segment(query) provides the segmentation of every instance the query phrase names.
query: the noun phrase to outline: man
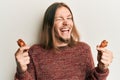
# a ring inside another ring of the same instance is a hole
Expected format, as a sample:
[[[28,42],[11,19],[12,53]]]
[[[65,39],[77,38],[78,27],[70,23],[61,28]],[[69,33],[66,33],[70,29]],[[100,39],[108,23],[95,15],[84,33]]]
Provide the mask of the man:
[[[99,48],[99,50],[98,51],[102,53],[101,59],[98,63],[97,67],[94,67],[94,64],[90,47],[89,45],[83,42],[79,41],[79,36],[75,26],[72,13],[70,9],[66,4],[62,3],[58,3],[56,2],[49,6],[45,13],[43,23],[40,40],[40,44],[36,44],[29,48],[30,47],[26,46],[19,48],[15,54],[15,56],[17,64],[17,71],[15,76],[15,80],[106,80],[107,77],[109,72],[108,67],[112,60],[112,52],[108,50],[105,50],[103,48]]]

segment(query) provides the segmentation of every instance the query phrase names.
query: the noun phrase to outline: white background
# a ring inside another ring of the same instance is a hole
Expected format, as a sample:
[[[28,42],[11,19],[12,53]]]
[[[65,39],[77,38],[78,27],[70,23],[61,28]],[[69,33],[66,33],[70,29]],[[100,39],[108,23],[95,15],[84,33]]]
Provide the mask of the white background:
[[[120,38],[118,35],[120,34],[119,30],[120,22],[120,1],[118,0],[42,0],[0,0],[0,80],[14,80],[14,75],[16,71],[16,63],[14,58],[14,54],[16,51],[18,47],[16,42],[18,38],[20,38],[24,39],[27,43],[27,44],[31,46],[32,45],[38,41],[38,35],[42,21],[44,13],[48,6],[52,3],[56,1],[60,1],[64,2],[69,5],[73,13],[76,25],[81,37],[81,40],[87,42],[91,47],[92,52],[95,63],[95,65],[97,64],[96,57],[97,54],[96,49],[96,45],[100,43],[103,39],[105,39],[109,41],[108,49],[110,49],[114,54],[114,58],[112,63],[109,68],[110,68],[110,73],[107,79],[108,80],[119,80],[120,64],[120,49],[119,51]]]

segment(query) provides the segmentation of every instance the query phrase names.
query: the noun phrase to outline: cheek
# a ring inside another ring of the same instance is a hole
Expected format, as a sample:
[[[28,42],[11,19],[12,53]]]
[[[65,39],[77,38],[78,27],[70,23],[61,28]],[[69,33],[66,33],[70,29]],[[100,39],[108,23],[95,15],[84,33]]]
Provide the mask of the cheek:
[[[60,35],[60,30],[57,28],[55,28],[55,35]]]
[[[54,28],[55,32],[58,32],[56,33],[60,32],[59,29],[61,25],[59,23],[55,23],[57,24],[54,24]]]
[[[55,25],[54,24],[54,29],[55,35],[58,35],[59,34],[59,30],[57,26]]]
[[[73,26],[73,21],[70,21],[69,23],[72,28]]]

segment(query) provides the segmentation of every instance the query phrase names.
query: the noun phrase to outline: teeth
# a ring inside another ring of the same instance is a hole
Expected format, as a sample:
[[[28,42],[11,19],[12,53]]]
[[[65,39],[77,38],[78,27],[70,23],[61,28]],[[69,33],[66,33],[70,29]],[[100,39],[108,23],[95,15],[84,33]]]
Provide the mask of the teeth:
[[[61,31],[69,31],[68,27],[67,29],[65,28],[66,29],[61,29]]]
[[[64,30],[69,30],[67,29],[61,29]]]
[[[60,30],[63,32],[70,31],[68,30]]]

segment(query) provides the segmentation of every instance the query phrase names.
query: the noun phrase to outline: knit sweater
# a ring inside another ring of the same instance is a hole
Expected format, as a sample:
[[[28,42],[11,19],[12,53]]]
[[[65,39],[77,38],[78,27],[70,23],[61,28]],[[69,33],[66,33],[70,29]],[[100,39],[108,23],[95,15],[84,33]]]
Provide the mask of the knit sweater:
[[[67,46],[61,47],[59,47],[59,50],[55,52],[53,49],[49,49],[47,50],[42,48],[39,44],[35,45],[34,45],[29,49],[30,63],[29,65],[28,63],[28,67],[27,71],[21,74],[17,72],[16,71],[15,80],[106,80],[107,76],[108,76],[109,70],[104,70],[100,71],[98,67],[94,67],[94,64],[92,55],[91,50],[89,45],[83,42],[80,42],[75,45],[76,46],[71,47]]]

